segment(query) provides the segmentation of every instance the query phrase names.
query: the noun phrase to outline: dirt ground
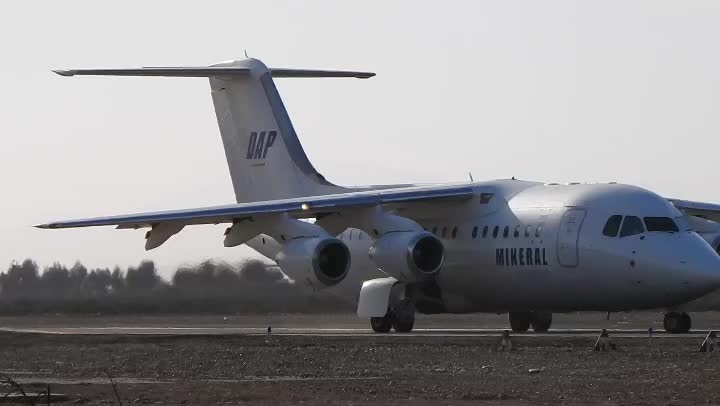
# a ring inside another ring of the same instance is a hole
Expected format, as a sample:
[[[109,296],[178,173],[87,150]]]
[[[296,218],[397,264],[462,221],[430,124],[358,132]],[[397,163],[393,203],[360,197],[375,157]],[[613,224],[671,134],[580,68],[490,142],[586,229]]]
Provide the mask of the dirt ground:
[[[27,392],[42,392],[49,386],[52,393],[66,393],[71,404],[118,404],[109,376],[117,383],[117,391],[123,404],[343,404],[499,404],[503,405],[561,403],[566,404],[677,404],[720,403],[720,352],[700,353],[698,349],[702,340],[696,337],[612,338],[617,351],[597,352],[591,350],[596,336],[558,337],[513,335],[513,352],[497,351],[497,337],[435,337],[406,335],[356,336],[168,335],[55,335],[0,332],[0,372],[21,384]],[[24,325],[63,324],[61,317],[42,319],[23,318]],[[1,318],[0,326],[21,325],[20,319]],[[464,317],[451,322],[444,319],[439,324],[448,327],[464,323]],[[707,324],[720,320],[720,314],[704,315]],[[103,324],[103,318],[85,319],[84,325]],[[73,319],[75,325],[83,324],[83,318]],[[6,384],[0,390],[12,391]],[[117,317],[108,323],[119,324]],[[183,323],[193,322],[190,316]]]

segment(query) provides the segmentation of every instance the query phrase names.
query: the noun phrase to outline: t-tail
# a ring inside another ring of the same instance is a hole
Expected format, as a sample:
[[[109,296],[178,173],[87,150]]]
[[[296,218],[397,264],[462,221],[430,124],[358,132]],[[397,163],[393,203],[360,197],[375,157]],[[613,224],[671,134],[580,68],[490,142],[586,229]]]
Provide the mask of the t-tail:
[[[89,75],[188,77],[209,77],[212,97],[236,198],[238,203],[340,193],[347,190],[328,181],[314,168],[304,151],[272,78],[309,78],[340,77],[371,78],[375,73],[363,72],[268,68],[260,60],[249,58],[202,67],[149,67],[129,69],[91,69],[54,71],[62,76]]]

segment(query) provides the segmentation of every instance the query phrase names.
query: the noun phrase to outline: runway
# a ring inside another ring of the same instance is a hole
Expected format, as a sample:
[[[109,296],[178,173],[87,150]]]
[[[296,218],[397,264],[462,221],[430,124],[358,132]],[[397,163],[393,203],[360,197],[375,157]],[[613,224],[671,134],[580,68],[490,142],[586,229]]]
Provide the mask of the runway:
[[[267,327],[171,327],[149,326],[108,326],[104,327],[48,327],[24,328],[0,327],[0,331],[11,333],[66,335],[119,335],[174,336],[231,336],[235,335],[256,336],[268,335]],[[506,329],[484,328],[417,328],[412,333],[396,334],[377,334],[366,328],[314,328],[280,327],[271,329],[271,336],[311,336],[334,337],[383,337],[394,336],[406,338],[421,337],[497,337]],[[579,329],[553,329],[544,333],[536,333],[531,331],[524,333],[511,333],[516,336],[547,337],[572,337],[597,336],[600,329],[581,328]],[[620,329],[616,330],[608,329],[609,335],[620,338],[648,338],[649,334],[647,330],[635,329]],[[694,330],[687,334],[668,334],[663,331],[653,332],[652,337],[675,338],[704,337],[708,331]]]
[[[489,337],[498,336],[510,327],[506,315],[484,314],[452,315],[417,315],[413,332],[408,334],[379,334],[373,333],[367,320],[359,318],[353,314],[269,314],[261,315],[52,315],[0,317],[0,332],[55,335],[78,335],[182,336],[256,336],[267,335],[267,327],[272,327],[272,336],[381,337],[404,337],[410,339],[414,337]],[[544,333],[511,333],[516,336],[539,337],[596,337],[604,327],[614,337],[648,338],[648,328],[653,329],[653,337],[666,337],[673,338],[705,336],[709,330],[720,330],[720,313],[693,313],[693,328],[690,334],[668,334],[663,331],[662,316],[652,312],[614,314],[609,321],[604,313],[578,313],[554,315],[551,331]]]

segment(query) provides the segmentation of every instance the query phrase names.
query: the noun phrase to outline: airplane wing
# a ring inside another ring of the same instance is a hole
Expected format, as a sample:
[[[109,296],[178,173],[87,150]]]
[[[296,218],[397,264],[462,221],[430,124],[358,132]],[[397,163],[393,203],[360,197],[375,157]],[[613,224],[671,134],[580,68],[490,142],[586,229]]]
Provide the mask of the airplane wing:
[[[375,190],[267,201],[168,211],[154,212],[51,222],[34,226],[43,229],[55,229],[100,226],[116,226],[123,229],[153,227],[165,223],[184,226],[189,225],[229,223],[263,214],[284,213],[297,218],[313,217],[322,214],[333,213],[346,209],[368,207],[380,205],[470,198],[475,193],[470,185],[449,185],[429,187],[409,187],[394,189]]]
[[[691,216],[699,217],[717,222],[720,222],[720,205],[716,204],[690,201],[677,199],[666,199],[678,209]]]

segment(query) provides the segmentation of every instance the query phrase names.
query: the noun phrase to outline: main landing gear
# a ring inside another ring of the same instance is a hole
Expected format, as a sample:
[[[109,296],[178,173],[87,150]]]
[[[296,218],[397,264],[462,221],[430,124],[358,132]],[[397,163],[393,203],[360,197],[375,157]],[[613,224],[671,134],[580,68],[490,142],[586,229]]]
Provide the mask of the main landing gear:
[[[374,332],[379,333],[389,333],[391,328],[400,333],[408,333],[412,331],[414,325],[415,307],[412,301],[408,298],[404,298],[389,308],[386,314],[382,317],[371,317],[371,326]]]
[[[683,312],[669,312],[664,315],[664,319],[663,324],[665,330],[669,333],[678,334],[688,333],[691,328],[691,317],[687,313]]]
[[[548,312],[509,312],[509,321],[513,332],[527,332],[531,325],[534,332],[547,332],[552,324],[552,313]]]

